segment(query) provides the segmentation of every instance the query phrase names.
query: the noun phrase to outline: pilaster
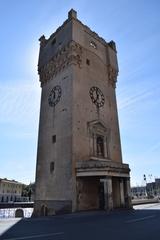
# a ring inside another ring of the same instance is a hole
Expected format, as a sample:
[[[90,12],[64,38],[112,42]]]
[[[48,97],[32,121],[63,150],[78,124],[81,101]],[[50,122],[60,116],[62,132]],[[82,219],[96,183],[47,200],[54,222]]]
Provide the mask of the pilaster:
[[[130,178],[125,178],[125,182],[124,180],[125,186],[125,194],[124,192],[125,200],[125,207],[127,208],[131,208],[132,207],[131,198],[131,193],[130,182]]]

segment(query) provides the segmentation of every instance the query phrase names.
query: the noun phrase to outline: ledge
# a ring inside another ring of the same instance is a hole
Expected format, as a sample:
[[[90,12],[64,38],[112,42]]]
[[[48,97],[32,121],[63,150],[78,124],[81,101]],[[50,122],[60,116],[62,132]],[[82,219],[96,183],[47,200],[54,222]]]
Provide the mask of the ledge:
[[[96,160],[96,158],[91,158],[90,160],[84,161],[78,161],[76,165],[76,175],[79,176],[106,176],[125,177],[129,177],[129,171],[130,173],[129,165],[118,162],[114,162],[110,160],[106,159],[100,159]]]

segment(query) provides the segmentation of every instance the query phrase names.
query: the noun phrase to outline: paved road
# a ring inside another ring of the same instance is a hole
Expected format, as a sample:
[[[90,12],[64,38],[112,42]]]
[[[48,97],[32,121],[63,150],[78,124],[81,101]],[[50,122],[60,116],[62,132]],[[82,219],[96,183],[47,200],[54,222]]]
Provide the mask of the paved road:
[[[155,240],[153,239],[160,240],[160,204],[156,204],[151,204],[136,206],[135,205],[134,210],[126,211],[128,210],[119,211],[115,211],[108,213],[101,211],[84,213],[80,213],[64,215],[52,217],[28,219],[6,219],[0,221],[0,231],[1,235],[0,239],[7,240],[66,240],[107,240]]]

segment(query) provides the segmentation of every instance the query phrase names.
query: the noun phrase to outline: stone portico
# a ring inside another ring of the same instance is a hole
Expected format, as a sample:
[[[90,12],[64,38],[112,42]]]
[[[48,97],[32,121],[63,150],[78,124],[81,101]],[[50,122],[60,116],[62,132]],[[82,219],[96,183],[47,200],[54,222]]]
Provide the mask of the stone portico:
[[[78,161],[76,168],[77,185],[78,193],[78,206],[79,210],[90,209],[88,208],[95,209],[100,209],[98,208],[109,210],[120,207],[121,208],[125,207],[127,208],[131,206],[130,183],[129,172],[129,168],[127,164],[116,163],[111,161],[112,160],[96,159],[94,157],[87,161]]]

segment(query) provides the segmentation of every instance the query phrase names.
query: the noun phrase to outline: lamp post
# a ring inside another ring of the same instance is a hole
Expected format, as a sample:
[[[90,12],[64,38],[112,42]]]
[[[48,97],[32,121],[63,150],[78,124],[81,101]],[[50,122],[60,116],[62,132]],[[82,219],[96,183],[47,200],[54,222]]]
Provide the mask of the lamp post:
[[[150,194],[153,198],[154,193],[153,192],[153,187],[152,178],[152,174],[149,174],[148,176],[150,180]]]
[[[146,187],[147,189],[147,184],[146,175],[144,173],[143,178],[143,179],[145,183],[145,196],[147,196],[147,192]]]

